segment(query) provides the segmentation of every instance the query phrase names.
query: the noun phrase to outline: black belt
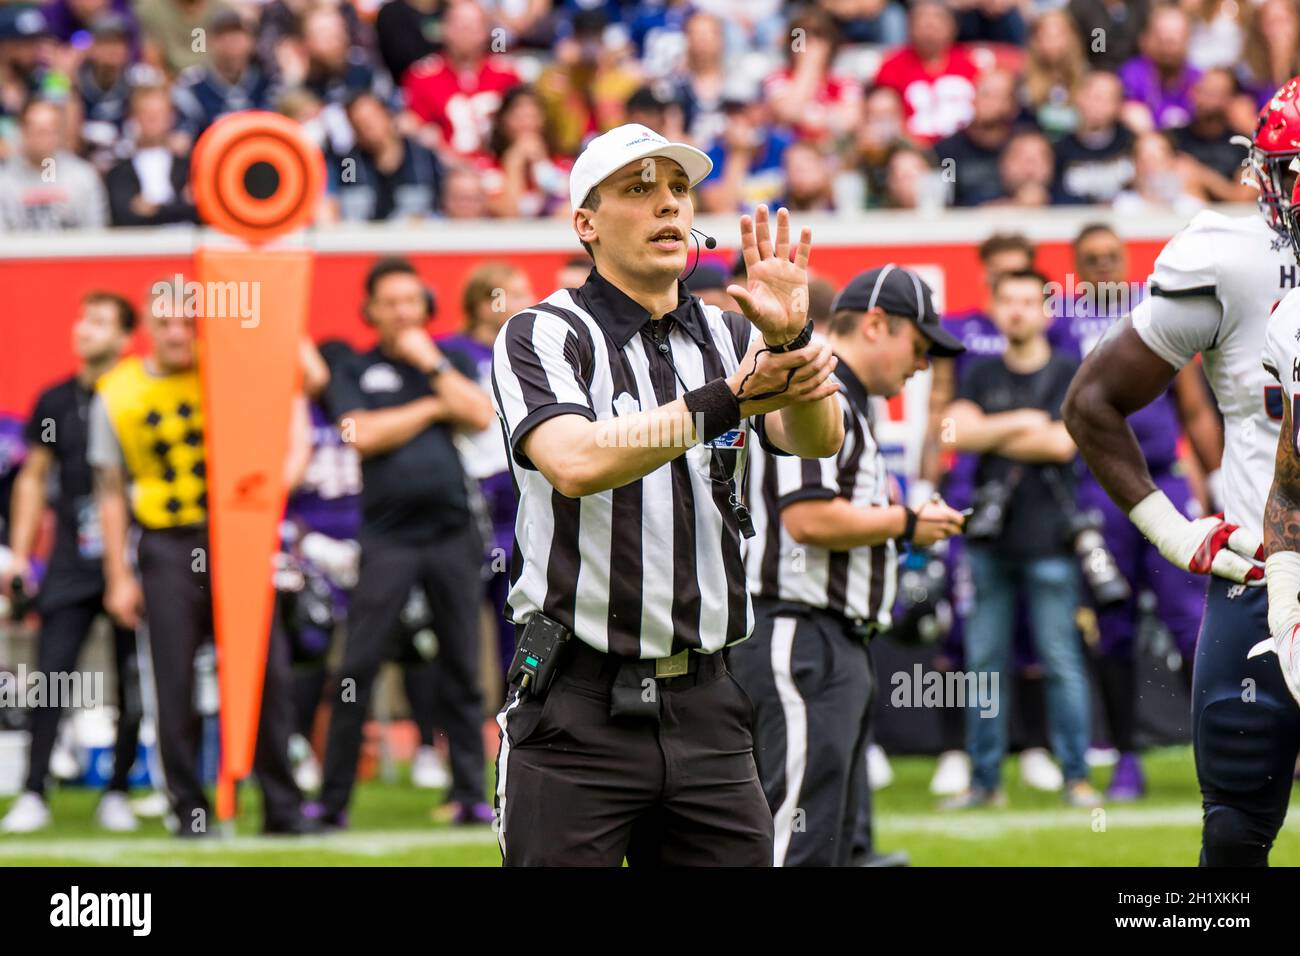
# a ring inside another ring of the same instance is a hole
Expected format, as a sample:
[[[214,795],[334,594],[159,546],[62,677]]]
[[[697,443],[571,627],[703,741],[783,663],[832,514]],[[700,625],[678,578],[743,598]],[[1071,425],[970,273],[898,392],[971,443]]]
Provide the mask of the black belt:
[[[726,666],[721,652],[705,653],[693,650],[683,651],[681,665],[685,667],[685,672],[672,673],[674,665],[663,663],[674,661],[679,655],[663,659],[635,659],[603,652],[592,647],[575,636],[567,644],[564,657],[558,666],[557,676],[595,682],[612,683],[620,671],[631,671],[639,681],[648,678],[663,682],[672,687],[692,686],[708,682],[726,671]]]
[[[834,622],[838,628],[855,638],[868,642],[888,629],[873,619],[852,618],[834,611],[797,602],[764,598],[754,598],[753,602],[756,610],[772,616],[823,616]]]

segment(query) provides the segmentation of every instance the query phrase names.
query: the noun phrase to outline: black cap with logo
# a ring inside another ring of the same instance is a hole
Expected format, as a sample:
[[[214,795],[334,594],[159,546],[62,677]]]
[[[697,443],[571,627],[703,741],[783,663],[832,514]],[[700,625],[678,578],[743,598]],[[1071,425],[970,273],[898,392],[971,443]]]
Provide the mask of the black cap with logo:
[[[957,338],[943,328],[933,304],[932,292],[929,286],[911,271],[891,263],[859,274],[835,297],[831,311],[848,310],[866,311],[878,307],[888,314],[898,316],[913,322],[931,342],[928,354],[939,357],[952,357],[963,353],[966,349]]]

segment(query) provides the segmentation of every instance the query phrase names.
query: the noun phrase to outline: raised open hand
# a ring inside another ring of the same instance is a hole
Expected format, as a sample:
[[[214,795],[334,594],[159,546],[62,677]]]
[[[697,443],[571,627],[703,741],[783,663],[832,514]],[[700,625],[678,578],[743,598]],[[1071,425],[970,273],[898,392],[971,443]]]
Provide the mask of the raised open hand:
[[[789,239],[789,213],[784,207],[777,212],[776,242],[773,247],[769,231],[769,213],[766,205],[759,205],[753,218],[745,214],[740,221],[742,251],[747,271],[747,285],[732,284],[726,290],[739,304],[743,313],[761,331],[767,345],[782,345],[796,338],[808,322],[807,266],[810,253],[811,229],[803,228],[797,245],[792,251]]]

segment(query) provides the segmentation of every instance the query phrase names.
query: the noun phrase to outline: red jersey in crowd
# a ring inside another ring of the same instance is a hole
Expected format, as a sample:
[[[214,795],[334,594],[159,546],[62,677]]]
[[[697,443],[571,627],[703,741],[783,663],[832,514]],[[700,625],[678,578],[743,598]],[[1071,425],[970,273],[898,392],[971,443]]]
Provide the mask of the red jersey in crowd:
[[[896,90],[904,103],[906,131],[915,139],[926,144],[931,144],[958,131],[970,121],[973,113],[974,81],[979,71],[970,55],[958,46],[950,48],[946,62],[933,72],[927,68],[913,48],[908,46],[887,57],[882,63],[876,77],[876,84]]]
[[[861,90],[858,83],[827,75],[814,98],[806,107],[800,121],[794,128],[799,139],[814,142],[821,141],[832,135],[846,131],[831,129],[830,110],[849,105],[861,99]],[[769,103],[782,94],[792,81],[793,75],[791,70],[783,68],[771,74],[762,82],[762,97]]]
[[[436,124],[451,150],[462,155],[470,155],[480,150],[486,141],[493,119],[505,92],[521,83],[520,78],[504,57],[488,56],[481,62],[476,72],[458,72],[440,55],[432,54],[413,64],[403,77],[403,89],[408,108],[425,122]]]

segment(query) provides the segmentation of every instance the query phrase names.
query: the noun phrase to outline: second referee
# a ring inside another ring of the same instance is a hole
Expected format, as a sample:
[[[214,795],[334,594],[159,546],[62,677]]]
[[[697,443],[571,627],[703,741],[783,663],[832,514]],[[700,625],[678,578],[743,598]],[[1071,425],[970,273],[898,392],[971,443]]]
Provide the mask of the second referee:
[[[596,264],[582,288],[560,290],[511,318],[494,344],[493,398],[505,429],[520,497],[509,608],[520,631],[509,697],[498,718],[502,734],[498,763],[499,836],[505,865],[771,865],[773,829],[753,758],[752,704],[726,668],[721,649],[747,637],[754,623],[739,542],[752,528],[737,488],[751,437],[787,453],[819,459],[837,452],[844,438],[829,345],[812,341],[807,312],[808,229],[792,247],[786,210],[778,214],[774,242],[765,206],[740,221],[748,285],[729,288],[745,315],[706,306],[681,283],[693,218],[690,189],[707,175],[712,163],[702,152],[630,123],[595,138],[576,161],[570,182],[574,229]]]

